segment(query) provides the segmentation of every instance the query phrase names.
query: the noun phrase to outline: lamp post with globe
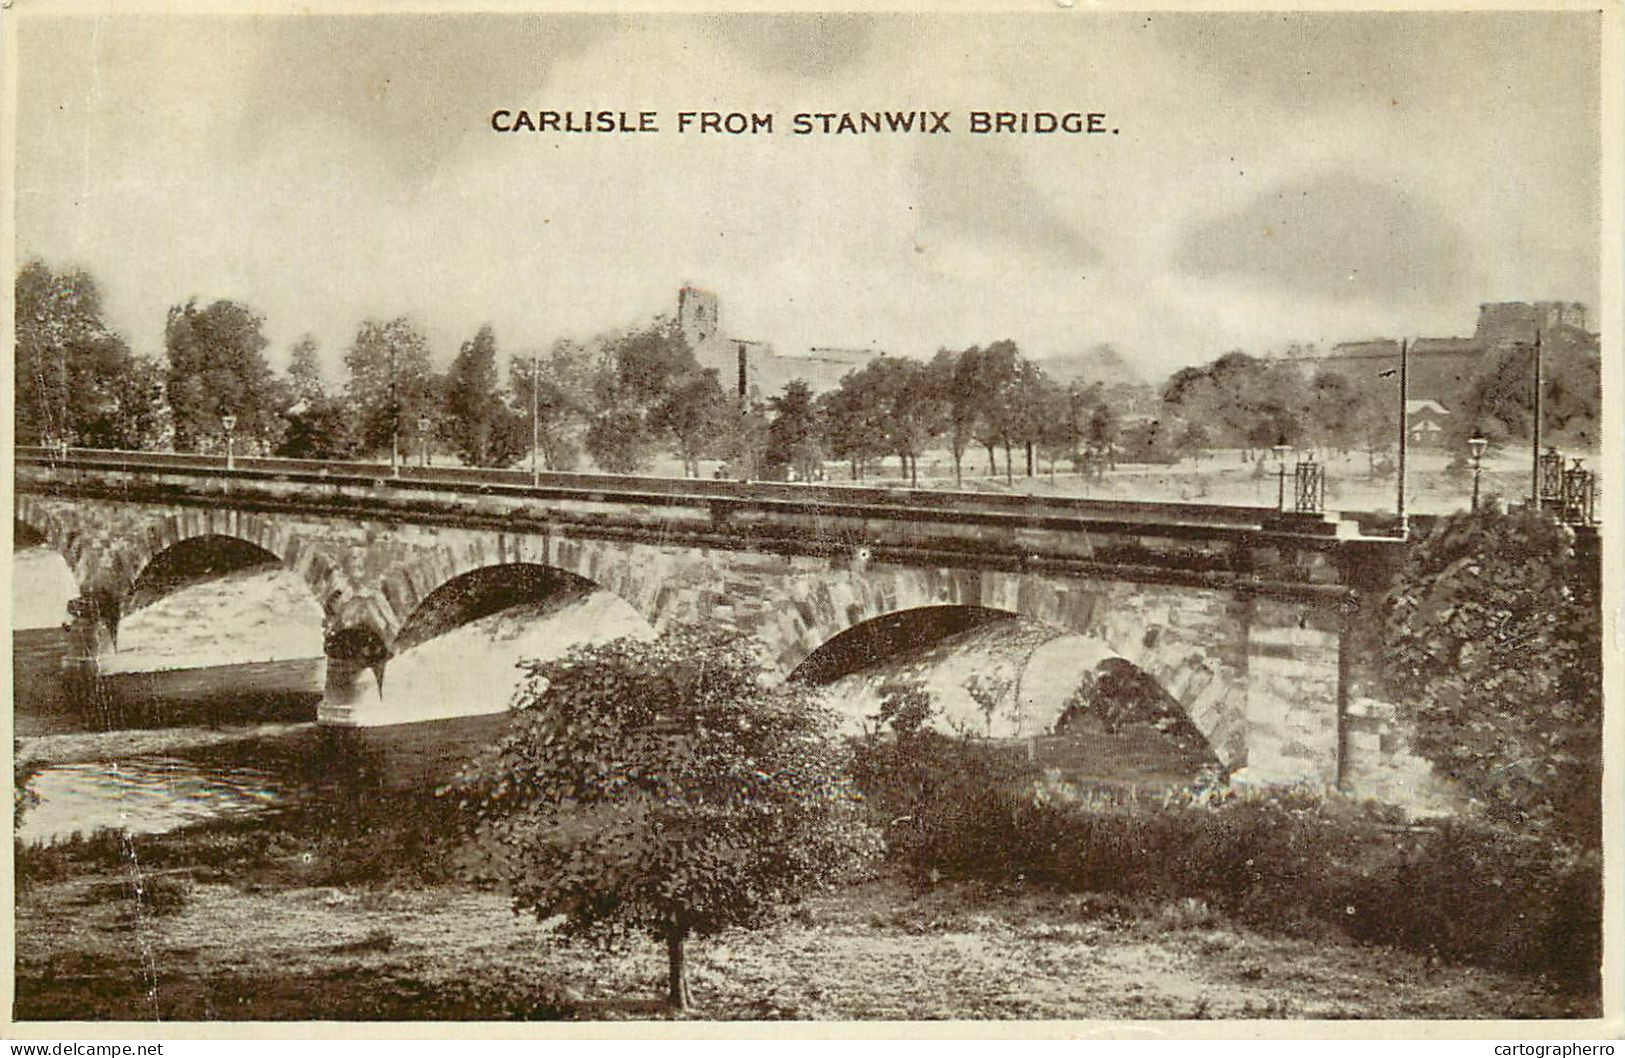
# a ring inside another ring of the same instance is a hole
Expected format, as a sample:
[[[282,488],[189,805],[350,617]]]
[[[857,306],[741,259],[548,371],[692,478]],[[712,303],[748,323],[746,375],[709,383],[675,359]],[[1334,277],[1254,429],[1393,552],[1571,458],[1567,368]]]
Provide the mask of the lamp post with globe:
[[[1478,512],[1480,501],[1480,487],[1482,468],[1482,459],[1488,444],[1487,439],[1479,435],[1475,435],[1467,441],[1470,452],[1473,472],[1471,502],[1471,512]]]

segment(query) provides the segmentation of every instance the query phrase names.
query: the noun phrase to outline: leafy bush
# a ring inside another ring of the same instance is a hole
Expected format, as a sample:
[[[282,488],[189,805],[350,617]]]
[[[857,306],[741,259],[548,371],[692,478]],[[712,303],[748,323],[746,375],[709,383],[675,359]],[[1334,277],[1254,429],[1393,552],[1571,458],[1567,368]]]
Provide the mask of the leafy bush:
[[[1022,752],[983,740],[945,736],[926,727],[932,708],[928,691],[910,687],[889,689],[880,710],[881,729],[856,744],[852,771],[855,782],[865,793],[877,822],[883,827],[889,853],[895,860],[915,864],[917,880],[923,885],[935,874],[975,872],[979,865],[993,860],[1008,841],[1017,806],[1010,800],[1009,789],[1037,775]]]
[[[1601,760],[1601,618],[1595,565],[1576,552],[1574,533],[1546,513],[1522,511],[1506,514],[1487,510],[1439,520],[1413,547],[1385,602],[1383,672],[1388,691],[1413,727],[1416,749],[1479,801],[1493,819],[1596,847],[1600,842]]]
[[[679,1009],[689,1004],[683,949],[688,937],[763,925],[806,892],[828,887],[878,846],[846,775],[847,759],[832,736],[835,719],[806,687],[769,683],[751,644],[711,630],[677,629],[650,643],[628,639],[574,650],[560,661],[530,664],[509,733],[449,788],[473,813],[506,873],[516,909],[565,918],[560,931],[604,940],[640,932],[666,941],[671,1001]]]
[[[86,890],[83,899],[88,904],[112,903],[125,905],[125,913],[131,917],[176,915],[188,905],[193,889],[190,879],[160,874],[146,874],[130,873],[114,881],[99,883]]]
[[[982,740],[951,738],[924,729],[929,703],[921,692],[901,691],[888,696],[880,730],[859,741],[855,773],[887,835],[889,855],[923,885],[945,876],[1036,883],[1066,891],[1175,902],[1192,901],[1257,928],[1313,938],[1340,932],[1356,939],[1392,944],[1450,959],[1555,975],[1595,992],[1600,961],[1601,858],[1489,821],[1453,821],[1434,827],[1408,828],[1392,807],[1328,799],[1301,790],[1241,797],[1222,787],[1197,788],[1153,798],[1046,786],[1017,750]]]

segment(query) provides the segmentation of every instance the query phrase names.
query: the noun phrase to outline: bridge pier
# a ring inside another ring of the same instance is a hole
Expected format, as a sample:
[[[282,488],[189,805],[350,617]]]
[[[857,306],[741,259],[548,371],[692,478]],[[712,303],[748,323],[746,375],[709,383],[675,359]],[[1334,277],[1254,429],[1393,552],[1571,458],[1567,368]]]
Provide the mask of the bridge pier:
[[[384,674],[390,654],[381,637],[369,628],[328,630],[325,636],[324,696],[318,708],[318,723],[338,726],[374,726],[388,722],[383,696]]]
[[[99,675],[117,649],[115,631],[118,609],[115,599],[106,593],[93,591],[82,594],[68,602],[68,609],[71,619],[68,629],[68,650],[61,663],[64,681],[72,693],[85,696],[86,701],[99,692]]]
[[[317,719],[320,724],[346,727],[370,726],[379,722],[376,718],[384,714],[381,672],[355,659],[337,659],[329,657],[326,662],[323,699],[318,707]]]
[[[1340,614],[1321,603],[1254,597],[1248,630],[1246,701],[1247,755],[1245,766],[1235,778],[1240,785],[1309,785],[1334,788],[1339,780],[1340,729],[1344,690],[1341,668],[1342,635]]]

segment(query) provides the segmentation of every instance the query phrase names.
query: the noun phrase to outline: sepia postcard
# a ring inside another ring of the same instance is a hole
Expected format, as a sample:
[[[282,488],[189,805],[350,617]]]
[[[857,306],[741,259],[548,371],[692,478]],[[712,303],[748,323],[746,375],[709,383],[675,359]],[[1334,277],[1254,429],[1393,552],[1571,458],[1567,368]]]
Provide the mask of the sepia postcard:
[[[9,948],[0,1003],[12,1038],[548,1036],[1002,1036],[1620,1038],[1620,872],[1621,10],[1615,3],[1396,9],[1014,3],[923,9],[8,2],[4,9],[11,526]]]

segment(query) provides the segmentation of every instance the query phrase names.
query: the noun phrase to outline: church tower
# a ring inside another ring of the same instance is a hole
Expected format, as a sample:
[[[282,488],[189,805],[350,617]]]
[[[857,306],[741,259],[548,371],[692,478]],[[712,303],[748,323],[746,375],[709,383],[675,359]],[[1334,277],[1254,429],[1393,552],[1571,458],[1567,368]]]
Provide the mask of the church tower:
[[[718,315],[718,300],[715,294],[689,286],[680,288],[678,309],[681,332],[691,348],[698,351],[719,333]]]

